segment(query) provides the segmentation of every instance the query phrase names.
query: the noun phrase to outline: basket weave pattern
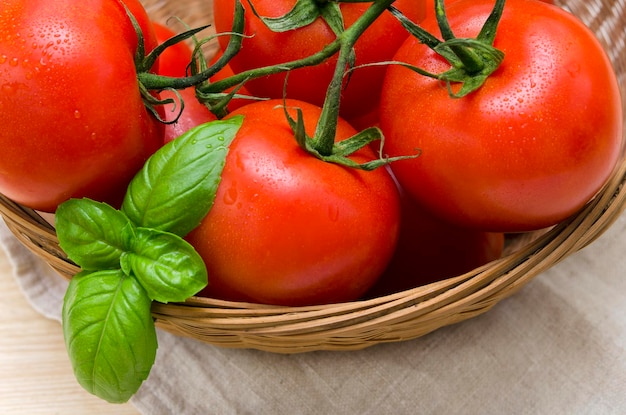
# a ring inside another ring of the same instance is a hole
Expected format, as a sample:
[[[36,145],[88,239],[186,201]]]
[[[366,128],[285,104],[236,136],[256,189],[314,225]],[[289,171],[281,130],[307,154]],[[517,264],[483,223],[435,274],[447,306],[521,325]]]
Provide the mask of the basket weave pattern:
[[[624,184],[626,180],[626,160],[621,160],[610,180],[596,198],[575,216],[549,230],[525,235],[515,240],[501,259],[462,275],[425,286],[383,297],[349,303],[294,308],[230,302],[205,298],[194,297],[183,303],[153,304],[153,313],[158,327],[175,334],[226,347],[253,348],[281,353],[292,353],[316,350],[348,350],[361,349],[375,344],[416,338],[444,326],[456,323],[484,313],[501,300],[515,293],[538,274],[594,241],[615,221],[626,206]],[[596,34],[607,51],[618,75],[622,95],[626,97],[626,0],[566,0],[558,3],[581,18]],[[69,279],[78,271],[59,247],[53,227],[36,212],[23,207],[0,195],[0,212],[9,228],[24,245],[45,261],[61,275]],[[152,19],[164,23],[172,16],[176,16],[191,27],[211,22],[211,2],[196,0],[142,0]]]

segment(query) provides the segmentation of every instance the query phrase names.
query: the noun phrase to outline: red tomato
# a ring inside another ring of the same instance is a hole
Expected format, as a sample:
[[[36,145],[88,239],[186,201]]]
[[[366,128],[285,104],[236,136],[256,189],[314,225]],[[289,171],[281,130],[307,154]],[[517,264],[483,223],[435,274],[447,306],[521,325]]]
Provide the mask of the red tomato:
[[[162,143],[161,126],[146,110],[140,94],[134,62],[138,38],[120,1],[84,0],[78,8],[76,1],[20,0],[0,0],[0,108],[3,118],[3,127],[0,131],[0,192],[19,203],[42,211],[54,211],[58,204],[72,197],[88,197],[116,204],[120,202],[128,183],[148,158]],[[145,11],[136,0],[124,0],[142,26],[148,50],[157,44]]]
[[[262,66],[282,63],[306,57],[317,52],[335,39],[335,35],[327,24],[320,19],[305,27],[281,33],[271,32],[260,19],[255,16],[248,5],[244,1],[246,25],[243,33],[251,36],[243,39],[242,51],[231,60],[230,64],[235,73]],[[390,13],[384,13],[360,38],[355,47],[357,65],[390,60],[394,53],[407,36],[407,32]],[[385,71],[383,66],[360,69],[353,73],[343,95],[342,116],[349,120],[369,113],[376,108]],[[323,105],[327,86],[335,70],[336,56],[320,65],[291,71],[288,78],[287,97],[306,101],[318,105]],[[251,81],[246,84],[249,91],[260,97],[279,98],[283,97],[285,74],[279,74]],[[260,16],[275,17],[283,15],[293,8],[297,0],[257,0],[252,3]],[[234,0],[213,1],[216,29],[218,33],[231,31],[233,16]],[[413,20],[420,21],[425,13],[424,0],[398,0],[393,4]],[[348,27],[369,7],[369,3],[340,3],[346,27]],[[223,50],[228,40],[228,36],[219,36]]]
[[[192,50],[186,42],[180,42],[168,48],[159,56],[159,65],[158,72],[162,75],[176,77],[182,77],[186,76],[186,69],[192,59]],[[176,35],[176,33],[166,26],[158,22],[152,22],[157,40],[160,44],[172,37]]]
[[[389,66],[381,102],[381,127],[386,137],[386,152],[390,155],[413,154],[416,148],[421,149],[421,157],[392,163],[392,169],[407,192],[441,217],[460,225],[492,231],[523,231],[546,227],[560,222],[580,209],[601,187],[609,177],[619,157],[622,140],[622,109],[616,76],[604,51],[590,30],[572,15],[558,8],[537,1],[510,0],[506,4],[494,45],[505,53],[504,61],[480,89],[463,98],[451,99],[446,88],[439,82],[398,66]],[[452,29],[458,37],[475,37],[493,6],[492,0],[468,1],[460,0],[448,7],[448,16]],[[401,47],[395,58],[436,73],[444,72],[450,67],[443,59],[412,37]],[[431,33],[437,33],[434,19],[426,19],[422,26]]]
[[[460,227],[437,218],[410,198],[402,194],[402,217],[398,245],[390,264],[366,296],[375,297],[402,291],[466,273],[501,257],[504,246],[504,234],[484,232]]]
[[[425,0],[426,4],[426,17],[433,16],[434,16],[435,6],[435,0]],[[445,0],[444,5],[445,9],[452,4],[459,0]],[[553,4],[554,4],[554,0],[538,0],[546,3]]]
[[[249,104],[232,113],[244,116],[243,124],[231,145],[214,205],[199,227],[188,235],[187,239],[205,260],[209,276],[209,285],[202,295],[225,299],[294,306],[348,301],[357,299],[372,285],[386,267],[396,244],[400,213],[399,196],[393,180],[385,169],[367,172],[320,161],[299,148],[285,117],[282,99]],[[308,133],[312,135],[321,109],[308,103],[288,100],[291,117],[295,117],[294,107],[302,108]],[[337,141],[354,135],[355,131],[346,121],[339,120]],[[354,159],[361,162],[376,157],[368,147],[355,154]]]
[[[173,91],[165,90],[159,93],[161,99],[170,98],[176,100],[176,106],[166,106],[164,109],[164,119],[167,123],[164,127],[164,143],[171,141],[190,129],[196,126],[207,122],[216,120],[217,118],[205,105],[198,101],[195,95],[195,88],[191,87],[186,89],[178,91],[181,96],[177,97]],[[184,105],[182,112],[180,112],[180,98],[182,98]],[[172,123],[176,117],[178,117],[177,121]]]

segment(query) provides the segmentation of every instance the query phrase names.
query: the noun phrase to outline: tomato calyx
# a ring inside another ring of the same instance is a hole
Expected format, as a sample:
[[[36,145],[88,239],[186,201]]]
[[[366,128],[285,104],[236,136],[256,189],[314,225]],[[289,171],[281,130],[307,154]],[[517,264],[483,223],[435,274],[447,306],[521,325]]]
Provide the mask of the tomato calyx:
[[[220,119],[228,113],[227,106],[231,99],[239,96],[236,92],[250,79],[293,70],[298,68],[320,64],[334,55],[338,54],[335,73],[327,89],[326,99],[313,137],[307,137],[300,117],[293,119],[286,113],[287,118],[294,132],[295,139],[302,149],[321,160],[366,170],[371,170],[401,159],[417,157],[417,154],[390,158],[383,155],[382,151],[384,140],[381,130],[375,127],[369,128],[340,143],[335,143],[341,96],[345,83],[345,77],[349,76],[354,65],[354,45],[369,26],[392,5],[395,0],[367,1],[372,3],[359,19],[348,28],[344,30],[342,14],[337,3],[311,0],[298,0],[294,9],[278,19],[282,21],[301,14],[307,15],[311,12],[315,19],[322,17],[333,29],[337,36],[335,40],[318,52],[308,57],[285,63],[249,70],[216,82],[208,82],[209,78],[225,67],[233,56],[239,52],[244,36],[244,9],[241,1],[237,0],[230,39],[227,47],[218,60],[209,66],[202,56],[201,46],[213,38],[196,41],[194,35],[206,28],[205,26],[183,32],[164,42],[146,56],[139,26],[129,13],[139,37],[136,61],[137,75],[145,104],[155,117],[163,122],[156,109],[158,105],[179,104],[178,116],[166,123],[175,123],[184,109],[184,103],[178,91],[195,86],[196,98]],[[196,46],[193,53],[193,58],[188,68],[190,75],[179,78],[155,74],[150,71],[161,53],[169,47],[190,38],[194,39]],[[357,163],[348,157],[374,141],[381,141],[379,158],[363,163]],[[159,99],[152,93],[169,89],[174,92],[175,98]],[[264,98],[243,96],[246,98],[260,100]]]
[[[382,149],[384,146],[384,137],[379,128],[375,127],[368,128],[345,140],[338,142],[333,141],[331,151],[327,154],[322,154],[316,146],[315,138],[309,137],[306,133],[301,109],[295,108],[297,118],[295,119],[289,115],[287,104],[283,108],[287,119],[294,134],[295,139],[299,146],[310,154],[323,161],[361,170],[370,171],[401,159],[417,157],[417,155],[411,156],[387,157],[382,154]],[[381,142],[379,154],[379,158],[363,163],[357,163],[349,157],[359,150],[378,140],[382,141]]]
[[[493,46],[498,25],[504,9],[505,0],[497,0],[491,13],[476,38],[456,38],[450,27],[442,0],[435,0],[435,9],[437,21],[443,40],[438,39],[408,19],[398,10],[391,6],[390,10],[407,30],[411,34],[449,62],[452,68],[440,74],[433,74],[410,65],[399,63],[423,75],[438,79],[445,83],[452,98],[461,98],[479,89],[487,79],[500,65],[504,58],[504,53]],[[455,92],[451,86],[456,83],[460,83],[461,87]]]
[[[298,116],[295,120],[285,111],[286,116],[299,146],[310,154],[323,161],[364,170],[372,170],[398,160],[417,157],[418,155],[401,156],[390,158],[383,155],[384,137],[381,130],[376,127],[368,128],[347,139],[340,142],[335,142],[342,90],[344,86],[344,78],[350,72],[345,69],[354,67],[354,45],[363,33],[395,0],[375,1],[352,26],[340,33],[334,43],[338,43],[339,48],[337,61],[335,65],[335,72],[327,90],[326,98],[322,108],[322,112],[313,137],[308,137],[305,132],[301,111],[297,111]],[[380,141],[379,158],[362,163],[358,163],[348,157],[352,154],[375,141]]]
[[[265,17],[258,14],[252,3],[248,0],[250,6],[253,13],[271,30],[275,32],[285,32],[291,30],[295,30],[309,25],[319,18],[322,18],[336,35],[342,33],[345,29],[343,16],[339,7],[339,2],[334,1],[314,0],[297,0],[293,8],[288,12],[282,16],[276,17]]]
[[[395,0],[367,1],[373,4],[348,29],[343,29],[343,17],[332,18],[333,14],[341,13],[336,2],[324,2],[309,0],[299,0],[292,10],[277,20],[286,20],[293,16],[312,13],[315,19],[323,15],[327,21],[336,20],[331,25],[335,26],[336,39],[317,52],[304,58],[275,65],[256,68],[241,72],[220,81],[198,85],[196,89],[196,95],[202,101],[220,118],[226,114],[216,113],[213,98],[222,98],[221,109],[225,109],[229,96],[224,91],[234,87],[239,88],[251,79],[279,73],[288,73],[292,70],[320,64],[338,53],[334,76],[327,88],[326,98],[322,108],[322,114],[317,124],[314,137],[307,137],[301,117],[294,119],[285,113],[298,144],[306,151],[321,160],[366,170],[371,170],[404,157],[388,158],[383,156],[381,149],[379,158],[365,163],[357,163],[347,157],[376,140],[383,142],[382,132],[377,128],[370,128],[341,143],[334,143],[339,115],[340,100],[345,78],[350,72],[345,69],[354,67],[354,44],[365,31]],[[243,38],[243,26],[236,28],[234,23],[231,38]],[[238,50],[229,51],[228,47],[220,59],[227,63]],[[235,1],[236,7],[242,7],[240,1]],[[278,26],[288,24],[282,21]],[[303,25],[302,21],[293,25]]]

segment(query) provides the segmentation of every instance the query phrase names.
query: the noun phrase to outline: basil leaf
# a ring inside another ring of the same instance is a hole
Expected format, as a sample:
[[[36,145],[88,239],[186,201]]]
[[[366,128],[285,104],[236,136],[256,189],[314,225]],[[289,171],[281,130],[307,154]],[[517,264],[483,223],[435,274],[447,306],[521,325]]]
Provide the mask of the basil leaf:
[[[162,230],[183,236],[196,227],[208,212],[213,203],[229,147],[242,122],[243,117],[234,117],[227,120],[214,121],[195,127],[164,146],[151,156],[142,169],[130,184],[121,209],[138,226]]]
[[[127,252],[122,255],[121,262],[122,268],[126,274],[135,276],[145,289],[149,298],[163,303],[172,302],[181,302],[195,294],[207,285],[207,272],[205,264],[202,259],[192,246],[180,237],[171,233],[145,228],[137,228],[133,243],[132,252]]]
[[[70,199],[59,206],[55,213],[55,226],[60,245],[69,258],[77,264],[84,270],[118,269],[120,257],[127,245],[129,229],[132,229],[132,224],[123,213],[106,204],[87,199]]]
[[[126,402],[138,390],[142,383],[148,376],[155,359],[157,347],[156,331],[151,312],[151,302],[146,293],[136,279],[125,276],[121,270],[107,270],[90,273],[83,271],[75,276],[71,281],[65,296],[63,311],[63,328],[67,350],[78,382],[89,392],[112,403]]]

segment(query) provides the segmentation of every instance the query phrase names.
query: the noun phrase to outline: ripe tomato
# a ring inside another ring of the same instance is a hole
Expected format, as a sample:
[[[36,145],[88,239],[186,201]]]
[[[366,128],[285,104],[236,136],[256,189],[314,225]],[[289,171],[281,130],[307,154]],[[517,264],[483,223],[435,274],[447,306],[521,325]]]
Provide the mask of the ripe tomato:
[[[147,112],[140,94],[134,62],[138,37],[121,2],[106,0],[84,0],[78,8],[75,1],[19,0],[0,0],[0,109],[3,119],[3,127],[0,131],[0,192],[19,203],[42,211],[54,211],[58,204],[72,197],[88,197],[116,204],[120,202],[128,183],[145,161],[162,143],[160,123]],[[148,51],[157,44],[145,11],[137,0],[124,0],[142,26]]]
[[[207,122],[216,120],[217,118],[206,106],[198,101],[195,95],[195,88],[191,87],[178,91],[184,103],[184,107],[181,113],[179,109],[179,99],[173,91],[165,90],[159,93],[161,99],[170,98],[176,100],[176,107],[165,106],[164,110],[164,119],[167,123],[164,127],[164,138],[163,142],[166,143],[175,139],[188,130],[196,126]],[[178,117],[177,122],[172,122]]]
[[[386,152],[393,156],[413,153],[417,147],[422,150],[419,158],[394,162],[392,169],[407,192],[441,217],[461,225],[492,231],[524,231],[550,226],[563,220],[577,211],[600,189],[612,172],[619,157],[622,138],[622,111],[617,81],[609,60],[591,31],[572,15],[558,8],[537,1],[511,0],[506,3],[494,46],[505,53],[504,61],[480,89],[463,98],[451,99],[444,84],[399,66],[389,66],[381,102],[381,126],[386,137]],[[448,18],[457,37],[475,37],[493,6],[492,0],[468,1],[460,0],[448,7]],[[395,58],[436,73],[444,72],[449,66],[443,59],[412,37],[400,49]],[[431,33],[437,33],[434,19],[426,19],[422,26]]]
[[[209,276],[209,285],[202,295],[225,299],[294,306],[348,301],[357,299],[372,285],[386,267],[395,247],[398,233],[400,208],[399,196],[393,180],[384,168],[367,172],[320,161],[299,148],[285,117],[282,99],[248,104],[228,116],[244,115],[243,124],[231,145],[214,205],[199,227],[188,235],[187,239],[205,260]],[[286,102],[291,115],[295,118],[294,106],[302,109],[308,134],[312,135],[321,110],[311,104],[290,100]],[[348,123],[340,119],[336,138],[341,141],[356,132]],[[364,148],[354,155],[355,160],[361,162],[376,157],[372,149]]]
[[[398,245],[389,265],[366,296],[371,298],[402,291],[466,273],[501,257],[504,246],[504,234],[484,232],[457,226],[442,220],[401,192],[402,208],[402,217]]]
[[[243,39],[242,51],[231,60],[230,64],[235,73],[262,66],[278,64],[306,57],[320,50],[335,39],[335,35],[327,24],[320,19],[305,27],[281,33],[271,32],[244,2],[246,23],[244,31],[245,35],[254,35]],[[384,13],[361,37],[355,47],[356,65],[390,60],[394,53],[407,36],[407,32],[390,13]],[[368,114],[376,108],[385,71],[385,67],[370,67],[354,71],[344,92],[341,114],[347,120]],[[291,71],[288,78],[287,97],[306,101],[318,105],[323,105],[327,86],[335,70],[336,56],[317,66]],[[283,98],[285,75],[279,74],[251,81],[246,84],[249,91],[257,97]],[[297,0],[256,0],[252,2],[259,15],[267,17],[275,17],[283,15],[293,8]],[[231,31],[234,6],[234,0],[213,1],[216,32],[221,33]],[[415,21],[421,21],[425,13],[424,0],[398,0],[393,5]],[[364,11],[370,5],[367,3],[340,3],[346,27],[350,26]],[[228,36],[219,36],[223,50],[228,40]]]
[[[425,0],[426,4],[426,17],[430,16],[434,16],[435,6],[435,0]],[[448,6],[459,0],[445,0],[445,5],[446,11]],[[546,3],[553,4],[554,4],[554,0],[538,0]]]
[[[190,64],[192,57],[192,51],[188,44],[184,42],[180,42],[168,48],[159,56],[159,62],[158,73],[162,75],[176,77],[184,77],[186,74],[186,67]],[[166,26],[158,22],[152,22],[152,23],[157,40],[160,44],[172,37],[176,35],[176,33]]]

